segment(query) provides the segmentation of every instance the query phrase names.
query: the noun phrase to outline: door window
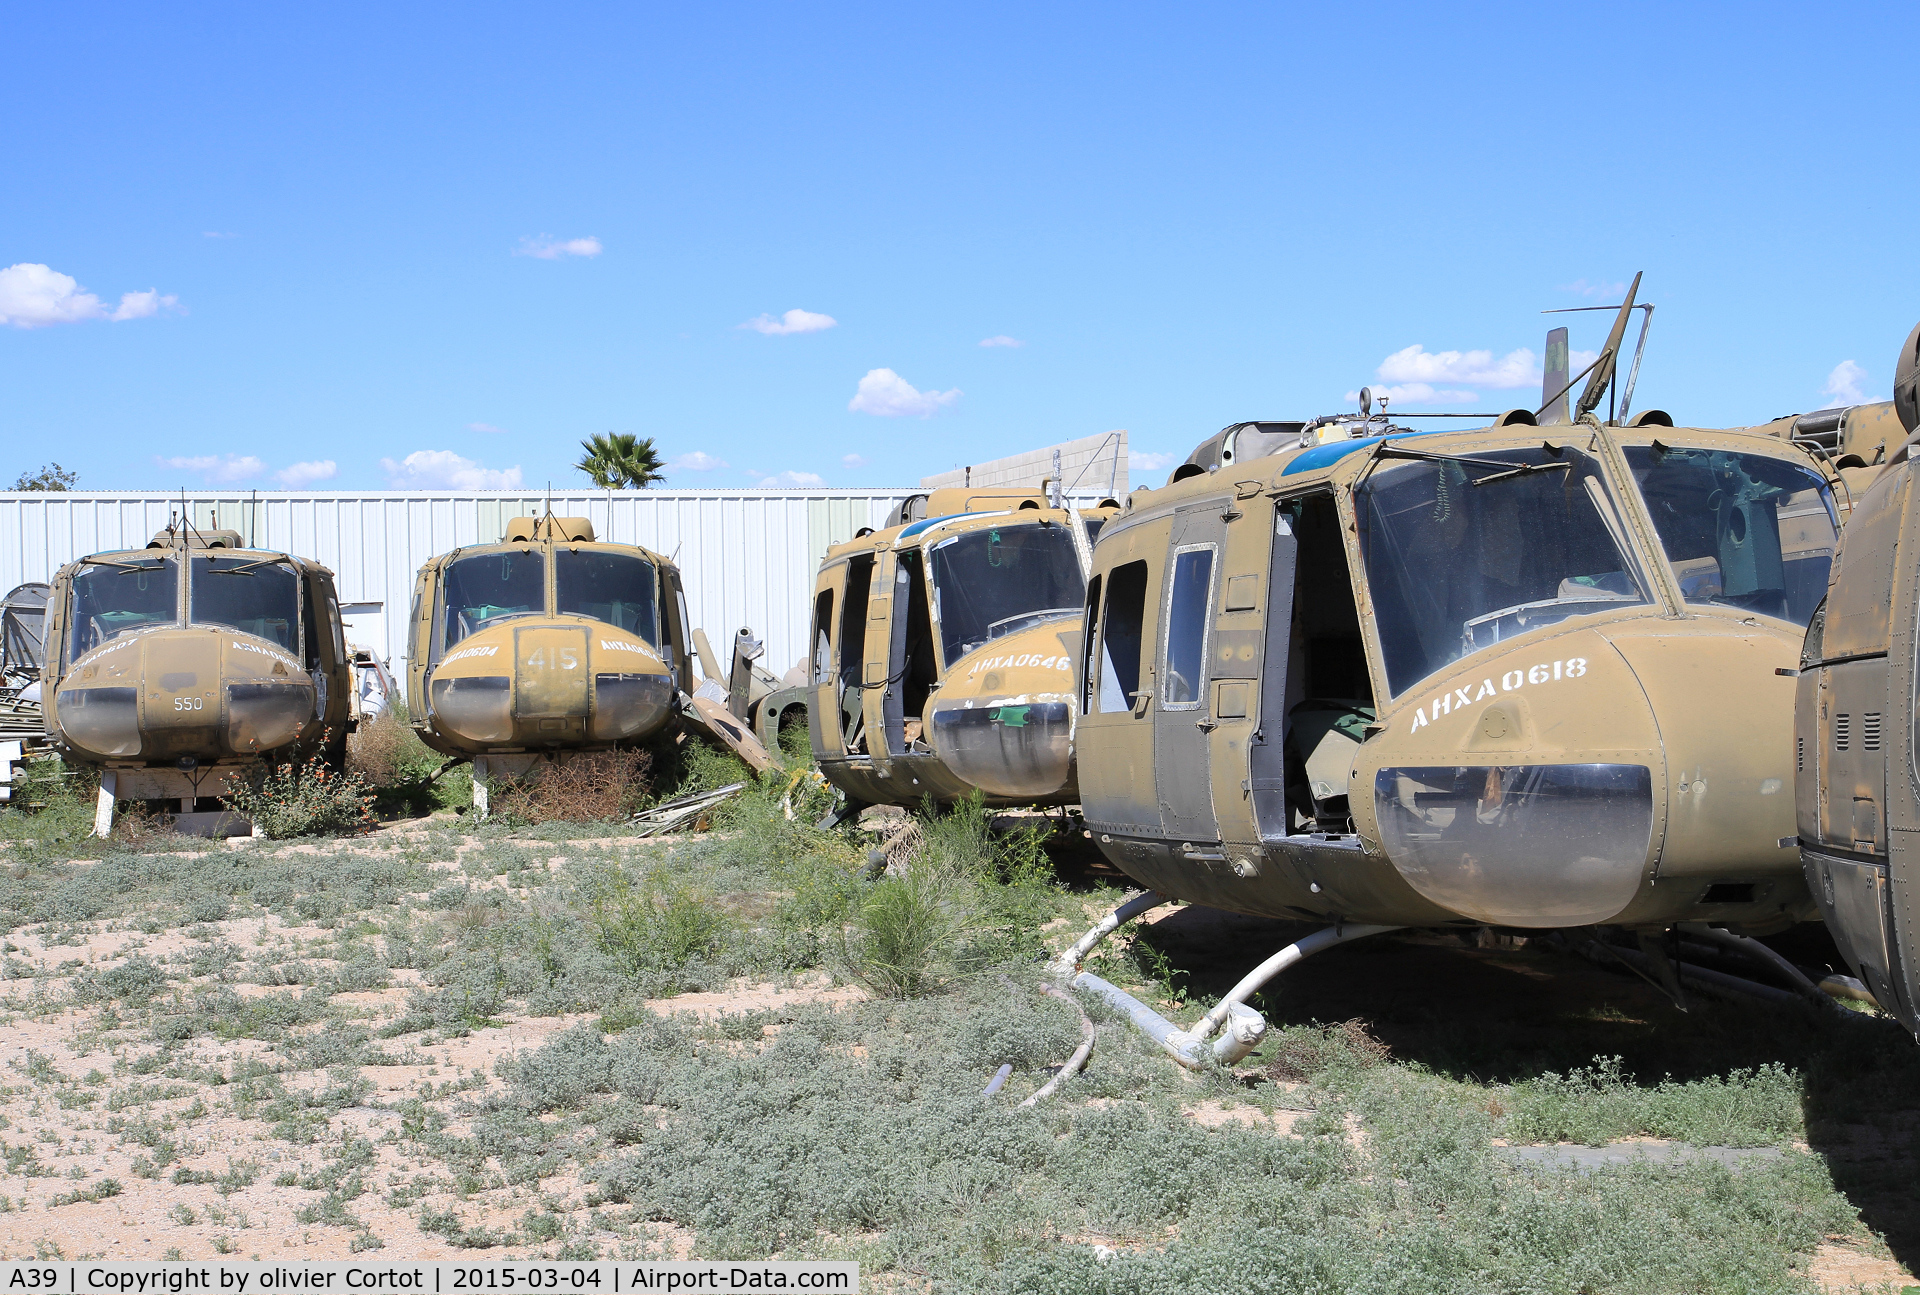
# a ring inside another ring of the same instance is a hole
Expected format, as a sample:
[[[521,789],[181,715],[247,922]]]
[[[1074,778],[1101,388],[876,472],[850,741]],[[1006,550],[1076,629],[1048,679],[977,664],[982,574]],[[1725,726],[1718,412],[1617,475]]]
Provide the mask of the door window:
[[[1098,639],[1102,577],[1096,575],[1088,583],[1084,616],[1080,667],[1082,695],[1080,701],[1082,715],[1093,710],[1092,701],[1098,690],[1098,678],[1096,650]]]
[[[1145,599],[1148,575],[1146,562],[1138,561],[1119,566],[1108,574],[1105,611],[1099,625],[1101,643],[1097,709],[1104,713],[1131,711],[1135,693],[1139,691]]]
[[[834,596],[831,589],[820,593],[816,601],[813,628],[812,681],[815,686],[830,682],[833,675],[832,651],[830,635]]]
[[[1165,622],[1165,671],[1162,704],[1169,708],[1186,708],[1198,705],[1202,698],[1206,660],[1206,641],[1212,603],[1211,586],[1214,552],[1212,545],[1176,551]]]

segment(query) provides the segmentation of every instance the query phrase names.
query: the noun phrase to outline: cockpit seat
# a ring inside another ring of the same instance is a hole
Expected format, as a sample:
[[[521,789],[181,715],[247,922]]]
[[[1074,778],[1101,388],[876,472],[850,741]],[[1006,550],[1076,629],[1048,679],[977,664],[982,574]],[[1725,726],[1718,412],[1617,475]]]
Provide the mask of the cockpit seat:
[[[1297,782],[1307,795],[1298,801],[1303,810],[1310,799],[1315,821],[1323,823],[1343,821],[1349,816],[1347,788],[1355,754],[1377,714],[1374,707],[1358,700],[1309,698],[1295,705],[1289,715],[1286,743],[1291,782]]]

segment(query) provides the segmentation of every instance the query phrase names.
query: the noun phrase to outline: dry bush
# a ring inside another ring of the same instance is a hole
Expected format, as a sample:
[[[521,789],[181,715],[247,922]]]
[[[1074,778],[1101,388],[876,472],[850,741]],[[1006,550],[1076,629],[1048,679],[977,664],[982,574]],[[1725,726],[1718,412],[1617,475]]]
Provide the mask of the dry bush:
[[[908,815],[897,818],[880,818],[873,827],[879,838],[876,848],[885,858],[884,872],[890,876],[903,875],[915,853],[923,849],[926,839],[919,820]]]
[[[650,756],[644,751],[616,750],[574,754],[565,761],[546,762],[536,767],[537,776],[522,780],[500,779],[493,784],[491,796],[492,813],[531,824],[552,821],[596,821],[630,815],[650,790]]]
[[[420,776],[438,765],[440,758],[426,748],[409,726],[402,708],[394,704],[370,721],[364,722],[348,736],[346,744],[346,769],[375,787],[389,787],[403,780]]]
[[[167,811],[154,811],[141,802],[122,802],[116,810],[111,834],[114,841],[139,852],[150,852],[175,845],[185,839],[176,830],[174,813]]]
[[[1280,1037],[1272,1060],[1267,1069],[1268,1076],[1277,1081],[1303,1081],[1334,1064],[1360,1068],[1370,1068],[1387,1062],[1392,1056],[1389,1046],[1374,1035],[1363,1020],[1355,1018],[1332,1025],[1288,1031]]]

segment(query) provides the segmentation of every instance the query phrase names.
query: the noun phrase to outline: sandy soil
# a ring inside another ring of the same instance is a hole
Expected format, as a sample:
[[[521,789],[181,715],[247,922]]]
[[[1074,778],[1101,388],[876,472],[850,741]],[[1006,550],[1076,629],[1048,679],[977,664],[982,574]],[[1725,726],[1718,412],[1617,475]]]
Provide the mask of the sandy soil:
[[[286,992],[268,973],[275,954],[317,969],[334,965],[317,952],[334,934],[315,925],[255,915],[150,935],[132,928],[80,929],[69,935],[15,933],[0,949],[5,1028],[0,1037],[0,1256],[40,1257],[334,1259],[381,1246],[381,1257],[449,1258],[486,1253],[420,1229],[422,1211],[452,1212],[465,1229],[517,1230],[528,1213],[566,1212],[585,1222],[586,1192],[570,1168],[538,1182],[507,1183],[497,1174],[466,1181],[397,1132],[415,1098],[444,1115],[453,1134],[469,1129],[473,1099],[503,1086],[494,1068],[590,1016],[514,1018],[452,1038],[404,1036],[385,1045],[402,1063],[359,1068],[371,1091],[328,1118],[318,1141],[304,1144],[280,1136],[260,1110],[235,1100],[234,1086],[186,1082],[132,1069],[153,1047],[134,1029],[103,1031],[100,1007],[73,1005],[72,976],[141,955],[160,960],[225,941],[263,970],[262,980],[230,982],[243,998]],[[1376,959],[1311,961],[1288,981],[1288,992],[1309,995],[1318,1018],[1333,1021],[1403,995],[1437,994],[1451,1011],[1480,995],[1567,1003],[1601,993],[1626,1016],[1664,1010],[1644,987],[1576,969],[1547,972],[1520,951],[1408,939]],[[1181,907],[1154,914],[1155,936],[1196,978],[1236,978],[1252,949],[1280,947],[1286,927]],[[740,981],[723,991],[652,1000],[650,1009],[702,1019],[804,1003],[843,1004],[859,1000],[861,991],[813,974],[786,984]],[[1913,1280],[1895,1259],[1836,1238],[1819,1248],[1813,1278],[1831,1291]],[[634,1257],[684,1258],[693,1244],[689,1233],[611,1207],[592,1240]],[[348,1203],[358,1227],[323,1220],[324,1192],[292,1183],[328,1171],[348,1132],[366,1141],[365,1190]],[[1185,1108],[1202,1128],[1242,1126],[1289,1137],[1308,1112],[1207,1100]],[[421,974],[397,969],[388,988],[335,994],[332,1002],[372,1026],[399,1016]],[[174,1058],[225,1071],[246,1062],[279,1059],[260,1041],[198,1038]],[[304,854],[403,848],[426,836],[416,824],[392,825],[358,845],[304,844],[285,848]],[[1866,1158],[1890,1153],[1879,1131],[1862,1129],[1851,1153]],[[337,1079],[311,1071],[286,1078],[288,1090],[318,1092]],[[554,846],[548,865],[608,843],[597,839]],[[1083,927],[1060,921],[1048,937],[1062,947]],[[1419,1056],[1422,1040],[1389,1037],[1398,1052]],[[451,875],[477,843],[467,843],[443,869]],[[1827,1153],[1847,1155],[1847,1137],[1836,1134]],[[1364,1130],[1350,1115],[1347,1135],[1360,1145]]]

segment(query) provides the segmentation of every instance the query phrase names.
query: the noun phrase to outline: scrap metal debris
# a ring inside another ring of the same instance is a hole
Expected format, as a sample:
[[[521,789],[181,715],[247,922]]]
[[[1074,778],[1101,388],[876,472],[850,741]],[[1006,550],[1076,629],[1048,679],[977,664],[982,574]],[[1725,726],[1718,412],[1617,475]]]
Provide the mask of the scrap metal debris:
[[[708,791],[675,798],[633,815],[631,821],[638,826],[635,836],[646,837],[669,833],[682,826],[694,824],[698,831],[698,821],[719,805],[745,789],[748,783],[741,781]]]

